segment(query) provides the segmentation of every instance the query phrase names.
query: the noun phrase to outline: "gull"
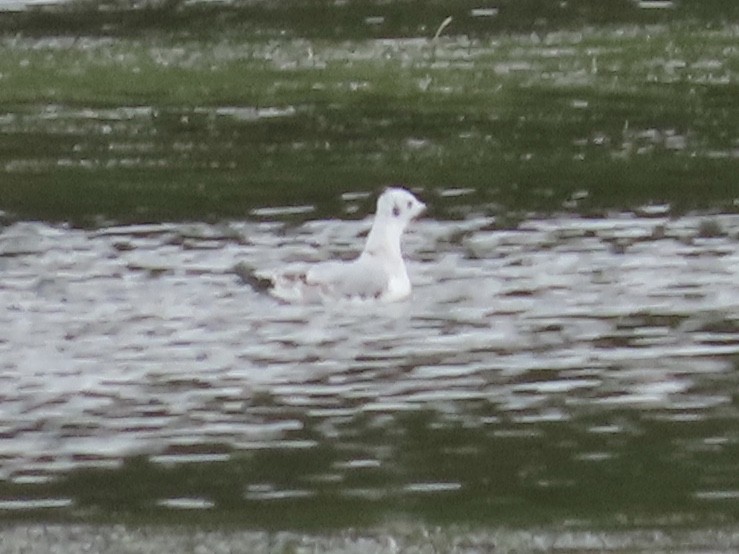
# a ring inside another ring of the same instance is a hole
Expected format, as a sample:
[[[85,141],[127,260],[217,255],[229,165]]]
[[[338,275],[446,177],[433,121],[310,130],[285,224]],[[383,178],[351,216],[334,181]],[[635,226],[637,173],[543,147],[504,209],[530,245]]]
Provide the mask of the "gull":
[[[411,292],[411,286],[401,249],[401,237],[408,224],[423,213],[427,206],[404,188],[392,187],[386,189],[378,198],[375,216],[363,250],[358,257],[350,261],[334,261],[317,263],[302,271],[291,271],[264,273],[257,277],[273,296],[288,303],[324,303],[343,300],[374,300],[382,302],[394,302],[407,298]]]

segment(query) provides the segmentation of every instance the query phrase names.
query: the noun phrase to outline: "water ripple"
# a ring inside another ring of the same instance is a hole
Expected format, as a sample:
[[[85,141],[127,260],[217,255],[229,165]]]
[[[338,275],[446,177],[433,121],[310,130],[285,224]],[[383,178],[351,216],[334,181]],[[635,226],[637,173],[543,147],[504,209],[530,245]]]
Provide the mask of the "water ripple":
[[[278,222],[233,222],[216,226],[170,224],[117,227],[86,231],[24,221],[5,227],[0,235],[0,323],[5,331],[0,339],[0,445],[0,479],[20,483],[39,482],[77,468],[116,467],[128,456],[144,454],[157,464],[218,463],[240,451],[313,449],[325,439],[351,442],[363,417],[366,432],[428,409],[471,428],[490,426],[494,437],[536,437],[551,424],[587,425],[590,435],[607,437],[632,432],[610,416],[618,410],[641,410],[641,417],[675,423],[737,417],[732,395],[732,362],[739,354],[739,248],[739,218],[734,215],[710,216],[725,232],[705,239],[705,217],[669,218],[661,212],[647,216],[620,213],[604,219],[557,217],[524,221],[515,230],[492,230],[490,218],[419,222],[406,240],[414,291],[411,302],[376,307],[288,306],[241,285],[232,270],[239,261],[258,268],[327,257],[322,243],[331,242],[331,255],[346,256],[355,251],[368,222],[311,221],[300,227],[284,227]],[[332,467],[336,472],[387,471],[388,455],[366,443],[354,455]],[[278,501],[313,496],[314,490],[301,486],[255,485],[246,490],[246,499]],[[406,494],[453,494],[466,484],[452,479],[406,482]],[[606,443],[584,444],[572,463],[604,463],[620,455]],[[184,495],[158,500],[162,508],[207,510],[211,500]],[[381,492],[360,483],[342,489],[346,495],[377,497]],[[694,495],[701,500],[724,497],[705,488]],[[717,449],[735,439],[720,435]],[[564,485],[543,477],[540,486]]]

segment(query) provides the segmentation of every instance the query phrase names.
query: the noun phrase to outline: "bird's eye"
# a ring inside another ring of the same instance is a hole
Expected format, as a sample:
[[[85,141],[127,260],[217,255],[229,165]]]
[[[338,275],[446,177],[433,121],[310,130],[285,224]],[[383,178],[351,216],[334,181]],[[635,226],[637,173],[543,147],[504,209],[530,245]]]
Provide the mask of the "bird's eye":
[[[393,215],[394,217],[398,217],[400,214],[400,209],[396,203],[393,208]]]
[[[407,208],[410,209],[411,209],[412,205],[412,201],[409,200],[407,203]]]

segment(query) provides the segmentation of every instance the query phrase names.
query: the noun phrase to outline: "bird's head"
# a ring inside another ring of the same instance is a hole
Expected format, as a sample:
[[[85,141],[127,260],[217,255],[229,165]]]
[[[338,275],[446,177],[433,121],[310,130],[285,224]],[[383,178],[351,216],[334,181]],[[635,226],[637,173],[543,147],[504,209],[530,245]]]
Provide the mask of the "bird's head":
[[[412,193],[403,188],[395,187],[389,187],[378,197],[376,216],[386,221],[399,224],[401,228],[405,228],[409,222],[422,214],[426,210],[426,205],[415,197]]]

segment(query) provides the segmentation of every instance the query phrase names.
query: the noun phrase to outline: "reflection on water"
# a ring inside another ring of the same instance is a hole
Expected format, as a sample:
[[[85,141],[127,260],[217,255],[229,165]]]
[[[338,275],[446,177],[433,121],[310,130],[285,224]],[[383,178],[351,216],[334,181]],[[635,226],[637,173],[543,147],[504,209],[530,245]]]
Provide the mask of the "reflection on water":
[[[12,32],[0,40],[0,75],[0,194],[3,208],[13,217],[100,226],[100,217],[119,222],[239,219],[253,208],[310,201],[318,218],[333,215],[337,191],[362,191],[379,183],[403,182],[474,189],[480,200],[512,209],[560,210],[576,182],[592,207],[629,208],[653,200],[670,202],[678,211],[702,207],[735,210],[736,121],[733,88],[737,71],[731,59],[738,29],[730,23],[704,29],[696,25],[615,26],[476,34],[455,17],[452,34],[430,41],[431,27],[413,36],[387,34],[367,39],[328,40],[297,34],[247,32],[240,26],[219,33],[218,26],[182,35],[163,31],[112,38],[105,32],[38,35]]]
[[[296,227],[273,219],[213,225],[163,224],[80,230],[22,221],[5,227],[0,235],[0,326],[0,511],[46,510],[83,514],[121,510],[188,513],[221,510],[251,521],[276,524],[288,517],[299,524],[371,520],[402,511],[433,518],[476,520],[629,515],[634,520],[725,515],[739,500],[737,457],[737,361],[739,354],[739,218],[735,215],[670,217],[668,208],[652,207],[596,219],[566,216],[525,220],[513,229],[500,229],[491,218],[471,214],[461,221],[420,220],[405,239],[414,291],[411,301],[392,305],[291,306],[241,285],[233,269],[237,262],[260,268],[350,255],[360,247],[369,222],[311,221]],[[449,196],[444,192],[428,200],[441,203]]]

